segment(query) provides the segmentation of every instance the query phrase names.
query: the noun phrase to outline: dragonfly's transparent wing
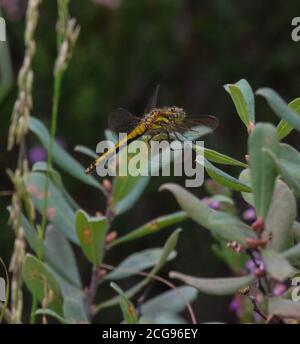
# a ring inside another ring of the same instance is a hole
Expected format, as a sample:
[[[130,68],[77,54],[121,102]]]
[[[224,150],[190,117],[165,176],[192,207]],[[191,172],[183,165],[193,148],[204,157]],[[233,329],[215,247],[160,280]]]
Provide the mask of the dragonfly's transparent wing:
[[[117,133],[128,133],[132,130],[139,124],[140,120],[141,119],[133,115],[128,111],[122,108],[118,108],[118,109],[109,114],[108,121],[108,128],[114,132]]]
[[[172,134],[172,137],[176,136],[176,139],[189,140],[193,141],[198,139],[203,136],[210,133],[217,128],[219,122],[217,118],[213,116],[206,116],[198,117],[194,116],[190,116],[185,119],[183,123],[177,125]]]
[[[160,85],[158,84],[155,89],[154,93],[153,94],[149,100],[145,109],[144,113],[148,113],[149,111],[157,106],[158,92],[159,94]]]

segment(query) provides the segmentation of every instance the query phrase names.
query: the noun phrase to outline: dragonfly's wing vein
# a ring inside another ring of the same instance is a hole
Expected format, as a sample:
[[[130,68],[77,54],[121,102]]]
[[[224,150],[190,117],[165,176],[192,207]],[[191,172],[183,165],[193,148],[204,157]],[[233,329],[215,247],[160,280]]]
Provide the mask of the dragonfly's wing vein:
[[[108,121],[108,128],[114,132],[118,134],[121,133],[128,133],[132,130],[139,124],[140,120],[141,119],[133,115],[128,111],[122,108],[118,108],[118,109],[109,114]]]
[[[155,89],[154,93],[153,94],[149,100],[146,106],[144,113],[147,114],[151,110],[157,106],[158,92],[159,94],[160,85],[158,84]]]

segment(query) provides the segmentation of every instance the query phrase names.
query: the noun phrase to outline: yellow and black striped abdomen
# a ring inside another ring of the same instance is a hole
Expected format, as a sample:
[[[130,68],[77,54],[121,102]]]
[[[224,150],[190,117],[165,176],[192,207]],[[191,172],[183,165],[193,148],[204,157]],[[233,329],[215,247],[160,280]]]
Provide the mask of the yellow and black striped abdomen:
[[[91,174],[101,162],[105,161],[109,159],[116,154],[125,146],[137,139],[141,137],[147,130],[147,128],[144,123],[141,123],[135,128],[123,139],[118,142],[106,152],[101,155],[96,159],[86,168],[85,173],[87,174]]]

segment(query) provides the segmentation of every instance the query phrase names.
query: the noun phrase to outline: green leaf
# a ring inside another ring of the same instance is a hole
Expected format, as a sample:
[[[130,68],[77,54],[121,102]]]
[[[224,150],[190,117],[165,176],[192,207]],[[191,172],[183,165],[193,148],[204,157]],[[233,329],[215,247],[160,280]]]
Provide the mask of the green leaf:
[[[43,161],[38,161],[33,165],[32,170],[34,172],[47,172],[48,168],[48,166],[47,162]],[[51,177],[56,184],[60,184],[62,183],[60,174],[55,170],[53,168],[49,168],[49,173]]]
[[[0,44],[0,57],[1,55],[0,64],[0,73],[1,77],[0,82],[0,104],[4,100],[7,95],[14,85],[14,74],[12,62],[12,59],[10,55],[10,46],[9,42],[5,42]],[[2,12],[0,8],[0,15],[2,18]],[[8,41],[8,36],[7,39]]]
[[[118,135],[112,131],[107,129],[105,131],[105,137],[107,141],[111,141],[114,144],[118,142]]]
[[[80,207],[78,205],[69,193],[63,184],[61,176],[58,172],[58,171],[50,167],[49,172],[50,172],[50,176],[55,185],[58,189],[63,195],[66,199],[72,208],[77,209]],[[48,165],[47,163],[43,161],[39,161],[33,165],[32,170],[34,172],[44,172],[44,174],[46,174],[48,169]]]
[[[76,214],[76,230],[80,243],[82,249],[87,259],[96,266],[102,262],[105,237],[109,227],[106,217],[90,218],[83,210],[78,210]]]
[[[277,157],[274,153],[269,150],[266,150],[266,154],[269,156],[278,172],[286,183],[294,190],[296,196],[300,198],[300,188],[299,165],[300,167],[299,153],[295,149],[288,145],[284,144],[280,144],[279,157]]]
[[[70,245],[66,238],[52,226],[48,226],[46,233],[45,241],[39,240],[37,233],[23,214],[21,216],[21,223],[24,230],[25,237],[31,248],[35,253],[45,257],[45,259],[54,270],[70,283],[77,286],[77,287],[81,287],[81,283],[74,255]],[[64,263],[63,267],[61,262],[65,262]]]
[[[11,289],[10,283],[10,279],[8,270],[2,258],[0,256],[0,264],[2,267],[4,271],[5,275],[5,280],[2,279],[0,282],[1,286],[0,297],[1,302],[0,317],[0,323],[2,323],[4,317],[9,311],[8,312],[8,307],[10,300],[10,287]],[[21,322],[20,320],[15,323],[17,323]]]
[[[273,90],[269,88],[261,88],[256,91],[256,95],[260,95],[264,97],[267,101],[269,105],[277,116],[284,120],[291,126],[299,131],[300,131],[300,118],[298,114],[291,108],[287,105],[285,101]]]
[[[186,309],[187,303],[191,303],[197,298],[198,292],[195,288],[186,286],[182,286],[175,289],[170,290],[150,299],[142,305],[141,310],[142,315],[149,319],[154,319],[162,314],[173,314],[180,313]]]
[[[128,153],[126,149],[122,150],[119,154],[118,159],[120,161],[119,168],[121,170],[127,171],[127,176],[121,176],[117,175],[114,179],[112,197],[112,210],[117,214],[123,213],[132,207],[134,204],[140,197],[150,180],[150,171],[152,176],[165,166],[168,166],[172,160],[176,160],[177,157],[182,155],[181,149],[176,150],[171,154],[163,154],[167,151],[169,153],[168,147],[153,156],[148,156],[149,149],[146,153],[143,150],[139,153],[141,157],[139,169],[142,175],[134,176],[128,171],[128,167],[130,164],[130,160],[133,156],[133,154]],[[128,150],[129,152],[135,141],[128,146]]]
[[[293,192],[289,188],[283,181],[277,179],[276,183],[271,204],[265,223],[265,231],[269,236],[271,233],[271,240],[268,247],[278,252],[284,251],[292,245],[293,241],[292,225],[297,215],[297,211],[296,202]]]
[[[279,140],[281,140],[287,136],[294,128],[292,125],[288,124],[285,120],[281,120],[278,125],[276,129],[277,129],[277,133],[279,138]],[[288,104],[288,107],[298,114],[299,117],[300,113],[300,97],[295,99]]]
[[[210,208],[203,202],[198,199],[191,193],[182,187],[176,184],[171,183],[167,183],[162,185],[159,190],[168,190],[173,194],[177,201],[180,207],[186,212],[188,216],[201,225],[206,228],[209,228],[209,223],[210,215],[215,213],[216,211]]]
[[[282,318],[299,319],[300,317],[300,303],[290,300],[288,300],[280,298],[277,298],[273,297],[275,298],[270,298],[268,301],[268,310],[270,315],[274,315],[278,316]]]
[[[255,123],[255,116],[254,95],[252,89],[248,82],[244,79],[241,80],[234,84],[228,84],[224,86],[225,90],[229,93],[235,105],[237,112],[239,116],[242,121],[248,129],[250,123]]]
[[[210,228],[213,233],[218,235],[222,238],[228,241],[235,241],[241,244],[246,244],[246,238],[255,238],[255,234],[251,228],[236,217],[230,214],[223,212],[217,212],[210,216],[209,223]]]
[[[64,316],[68,323],[71,324],[77,324],[88,323],[88,321],[85,310],[84,310],[82,302],[78,301],[74,298],[72,298],[68,297],[64,299],[63,308]]]
[[[114,179],[113,185],[112,202],[112,206],[116,214],[120,215],[130,209],[140,197],[143,192],[148,184],[150,180],[150,176],[138,176],[136,177],[129,175],[122,177],[117,175]]]
[[[150,273],[150,276],[147,277],[150,281],[151,277],[151,275],[154,275],[165,265],[173,251],[174,251],[178,241],[179,235],[181,231],[181,229],[176,229],[170,236],[166,242],[163,248],[163,251],[159,260]]]
[[[204,157],[208,160],[217,163],[227,165],[239,166],[247,168],[247,164],[244,163],[237,160],[226,155],[213,150],[212,149],[204,148]],[[197,153],[197,149],[196,147],[196,151]]]
[[[139,324],[152,324],[150,325],[157,324],[161,324],[159,325],[166,324],[179,324],[188,324],[186,320],[182,317],[176,314],[170,313],[163,313],[158,315],[154,318],[146,316],[141,316],[139,320]]]
[[[241,252],[239,253],[229,250],[226,244],[223,240],[219,240],[219,243],[213,243],[212,248],[213,253],[224,263],[228,266],[233,273],[238,275],[243,267],[244,267],[246,263],[249,258],[247,255]]]
[[[74,243],[78,244],[78,240],[75,233],[74,229],[75,221],[74,223],[75,214],[73,210],[70,206],[61,192],[55,185],[52,181],[49,181],[48,197],[47,202],[47,213],[49,221],[59,230],[63,233]],[[45,195],[44,193],[45,189],[46,177],[44,173],[36,172],[30,172],[25,181],[26,185],[34,204],[40,213],[42,214],[44,210],[45,204]]]
[[[24,231],[25,237],[31,249],[36,253],[38,253],[39,252],[42,256],[44,248],[43,246],[43,242],[38,238],[37,233],[28,220],[22,213],[20,219],[21,220],[21,224]]]
[[[138,228],[123,236],[113,241],[108,247],[110,248],[123,243],[141,238],[148,235],[155,233],[169,226],[173,225],[186,219],[187,215],[184,211],[181,211],[170,214],[156,218]]]
[[[106,280],[114,280],[126,278],[140,271],[142,271],[153,266],[157,264],[162,254],[163,250],[162,248],[150,248],[152,249],[147,249],[140,252],[135,253],[129,256],[121,263],[110,273],[103,278]],[[174,250],[167,259],[170,260],[176,256],[176,252]]]
[[[252,188],[251,183],[251,176],[250,169],[248,168],[242,171],[239,176],[239,180],[243,183],[247,185]],[[251,192],[241,192],[242,196],[245,201],[246,202],[252,206],[254,207],[254,200],[253,193]]]
[[[63,324],[67,324],[68,322],[62,316],[50,309],[45,308],[41,308],[41,309],[36,310],[35,315],[44,315],[52,317],[57,320]]]
[[[267,214],[272,198],[275,180],[276,178],[277,172],[270,157],[266,154],[265,149],[272,151],[276,156],[279,152],[279,144],[275,128],[271,124],[259,123],[249,136],[248,145],[250,156],[250,160],[251,178],[254,196],[254,200],[257,217],[265,218]]]
[[[111,281],[111,286],[120,296],[120,307],[122,311],[124,319],[127,324],[137,324],[138,322],[138,317],[137,312],[133,304],[128,298],[121,288],[115,283]]]
[[[154,275],[156,275],[159,271],[166,263],[170,259],[169,257],[175,253],[173,253],[178,241],[179,234],[181,231],[181,229],[176,229],[170,236],[167,240],[165,244],[161,255],[157,263],[143,280],[133,287],[126,291],[126,297],[130,298],[137,294],[140,290],[147,286],[152,280]],[[113,306],[119,303],[119,297],[115,297],[111,299],[104,302],[100,304],[94,308],[94,315],[101,309]]]
[[[55,278],[55,279],[58,283],[64,300],[68,298],[74,299],[75,300],[80,303],[81,303],[81,307],[84,308],[84,300],[86,295],[85,294],[82,288],[79,288],[75,286],[65,279],[53,269],[50,265],[46,264],[47,268],[50,272]]]
[[[212,295],[230,295],[236,293],[239,289],[249,285],[255,280],[255,276],[251,275],[240,277],[218,278],[200,278],[194,277],[177,272],[171,271],[169,274],[170,278],[178,279],[185,283],[194,287],[200,291]]]
[[[300,243],[297,243],[297,244],[285,251],[281,253],[282,256],[287,259],[291,262],[294,263],[294,262],[299,264],[300,256]]]
[[[82,145],[78,145],[76,146],[75,146],[74,150],[83,154],[93,159],[96,159],[97,158],[97,154],[94,151],[87,147]]]
[[[44,244],[45,246],[45,259],[53,269],[70,283],[81,289],[81,282],[74,254],[72,250],[71,246],[65,237],[52,226],[48,226],[46,233]]]
[[[234,206],[234,202],[233,199],[225,195],[219,194],[219,195],[217,194],[209,198],[211,200],[209,201],[214,201],[229,205]]]
[[[236,218],[225,213],[216,211],[208,207],[205,203],[198,199],[192,194],[180,186],[175,184],[164,184],[159,190],[167,190],[172,192],[180,206],[188,215],[192,219],[205,228],[227,240],[235,240],[242,244],[246,243],[246,238],[250,236],[255,236],[254,232],[249,229],[249,227],[241,222]]]
[[[125,212],[131,208],[140,197],[142,193],[148,184],[150,180],[150,175],[148,174],[134,176],[128,171],[129,167],[129,162],[133,155],[133,154],[128,153],[132,146],[130,143],[127,148],[122,150],[118,153],[117,160],[119,164],[119,171],[125,171],[127,175],[121,176],[118,172],[113,181],[112,202],[111,206],[114,213],[119,215]],[[144,151],[141,151],[142,157],[140,164],[140,171],[146,171],[148,164],[148,156],[144,155]]]
[[[272,250],[267,250],[267,249],[262,251],[262,255],[264,260],[266,270],[270,275],[273,278],[279,281],[283,281],[287,279],[289,277],[293,276],[295,272],[295,270],[283,256],[276,252]]]
[[[239,180],[233,177],[220,169],[216,167],[206,159],[205,159],[204,163],[204,167],[209,176],[213,179],[220,184],[229,188],[236,191],[246,192],[250,192],[252,191],[250,187]],[[197,162],[200,163],[199,160],[196,159]]]
[[[300,241],[300,223],[296,221],[294,221],[292,228],[293,233],[296,241]]]
[[[85,174],[84,171],[84,167],[80,164],[60,146],[55,142],[53,144],[53,158],[56,163],[65,171],[82,182],[89,185],[93,186],[98,189],[105,193],[101,184],[97,180],[92,177]],[[30,117],[29,129],[34,133],[35,133],[45,148],[48,150],[50,145],[51,139],[48,131],[42,122],[36,118]]]
[[[39,260],[35,257],[27,253],[22,269],[22,275],[25,283],[30,292],[41,302],[46,296],[49,300],[49,304],[48,307],[57,312],[60,313],[62,304],[62,297],[59,285],[44,263]]]

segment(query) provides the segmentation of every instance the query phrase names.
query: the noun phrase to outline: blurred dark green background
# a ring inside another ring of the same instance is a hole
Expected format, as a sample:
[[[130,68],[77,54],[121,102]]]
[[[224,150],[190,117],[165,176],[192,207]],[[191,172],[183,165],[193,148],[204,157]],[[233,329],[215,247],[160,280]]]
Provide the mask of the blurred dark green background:
[[[103,136],[108,113],[120,105],[137,114],[142,111],[156,84],[161,83],[160,104],[182,106],[190,114],[212,114],[220,118],[220,125],[215,134],[207,138],[206,145],[242,160],[246,150],[246,131],[236,114],[231,99],[223,88],[223,84],[235,82],[245,77],[254,89],[264,86],[272,87],[288,101],[299,96],[300,43],[293,42],[291,38],[291,19],[300,14],[300,4],[298,0],[256,2],[252,1],[216,0],[207,1],[185,0],[72,0],[71,12],[81,25],[81,34],[69,69],[64,80],[59,115],[58,137],[63,141],[67,149],[86,166],[90,160],[73,151],[75,145],[82,144],[93,148]],[[34,63],[35,77],[33,93],[34,101],[33,114],[49,125],[52,94],[53,66],[56,54],[55,25],[57,15],[55,1],[43,1],[40,13],[41,17],[36,37],[37,53]],[[178,249],[178,256],[162,273],[166,277],[169,269],[175,269],[191,275],[213,277],[230,275],[229,271],[210,251],[211,237],[191,221],[185,221]],[[158,193],[158,187],[164,182],[176,180],[171,178],[153,178],[142,198],[134,208],[116,220],[113,227],[122,234],[156,216],[177,210],[178,206],[169,193]],[[1,1],[3,15],[7,21],[8,37],[14,73],[16,75],[22,63],[24,49],[23,38],[25,0]],[[0,105],[1,113],[0,138],[1,148],[1,190],[11,190],[11,186],[5,174],[5,168],[15,169],[18,150],[6,153],[7,132],[12,108],[17,94],[15,86]],[[236,321],[227,308],[231,299],[200,295],[194,307],[199,321]],[[91,212],[103,209],[103,198],[91,188],[82,185],[77,181],[66,176],[65,183],[82,207]],[[107,263],[115,264],[132,252],[163,244],[172,227],[158,234],[119,248],[107,256]],[[13,246],[13,234],[7,223],[7,213],[6,208],[10,201],[9,197],[0,197],[0,254],[8,265]],[[256,98],[256,112],[258,121],[277,121],[262,99]],[[117,309],[100,314],[99,321],[107,322],[119,320],[120,314]],[[82,268],[84,283],[88,282],[90,270],[79,251],[77,255]],[[154,294],[163,290],[162,286],[155,283],[149,293]],[[29,147],[38,143],[33,136],[29,134]],[[192,190],[199,196],[206,194],[203,189]],[[299,145],[291,134],[289,141],[295,146]]]

